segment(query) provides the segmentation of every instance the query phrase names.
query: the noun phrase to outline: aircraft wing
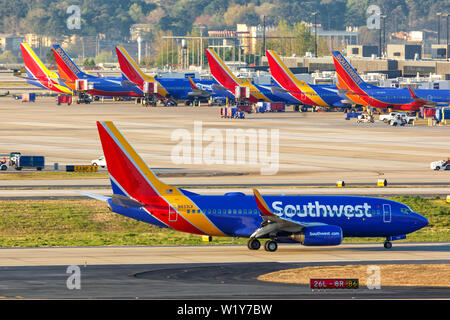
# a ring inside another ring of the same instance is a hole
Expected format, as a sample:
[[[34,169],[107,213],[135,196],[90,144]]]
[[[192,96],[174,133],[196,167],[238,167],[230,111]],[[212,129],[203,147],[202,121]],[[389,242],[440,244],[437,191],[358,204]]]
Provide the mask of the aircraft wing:
[[[281,93],[295,93],[299,94],[303,93],[302,91],[298,90],[295,91],[291,90],[287,90],[283,88],[275,86],[271,86],[270,89],[272,93],[272,94]]]
[[[197,97],[207,97],[211,96],[211,92],[198,88],[198,87],[192,79],[193,78],[189,77],[188,76],[189,82],[192,88],[192,92],[190,92],[189,91],[188,96]]]
[[[256,238],[272,233],[276,233],[281,231],[292,232],[299,232],[307,227],[322,225],[326,225],[327,224],[320,223],[300,222],[292,220],[288,218],[282,218],[273,213],[273,212],[266,203],[257,189],[253,189],[254,194],[258,209],[263,220],[263,222],[260,227],[251,235],[251,238]]]
[[[408,85],[409,92],[410,90],[411,97],[415,102],[420,103],[424,105],[438,106],[436,105],[440,104],[433,101],[419,97],[415,94],[414,90],[409,86]],[[442,103],[442,105],[449,105],[446,103]]]
[[[230,90],[225,87],[217,84],[212,84],[212,88],[213,90],[224,91],[228,91]]]

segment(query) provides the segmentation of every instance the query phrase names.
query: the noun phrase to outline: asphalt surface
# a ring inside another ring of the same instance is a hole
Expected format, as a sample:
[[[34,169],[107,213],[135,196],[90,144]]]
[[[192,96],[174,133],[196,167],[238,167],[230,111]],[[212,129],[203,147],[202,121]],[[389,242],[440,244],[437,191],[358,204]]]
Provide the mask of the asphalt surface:
[[[307,263],[288,263],[263,262],[259,263],[208,263],[182,264],[96,265],[80,266],[80,289],[68,289],[67,280],[73,285],[69,278],[73,273],[67,273],[68,266],[0,267],[0,296],[4,298],[21,299],[153,299],[343,299],[450,299],[450,288],[440,287],[383,287],[371,290],[366,287],[355,289],[311,290],[308,285],[285,284],[260,281],[256,279],[259,275],[278,270],[311,266],[344,265],[349,262]],[[392,261],[360,261],[362,265],[381,264],[392,264]],[[421,261],[421,263],[441,263],[444,261]],[[395,261],[394,263],[412,263],[409,261]]]
[[[380,244],[348,244],[331,248],[312,248],[284,245],[275,253],[269,253],[262,251],[252,252],[242,246],[133,247],[57,248],[22,248],[0,249],[1,262],[0,271],[0,299],[450,299],[450,287],[383,287],[371,290],[362,286],[358,289],[311,290],[308,285],[286,284],[258,281],[257,276],[271,272],[286,269],[315,266],[360,264],[364,265],[449,263],[450,243],[411,244],[399,242],[390,250],[384,250]],[[78,278],[74,278],[75,273],[68,268],[71,266],[79,269]],[[79,288],[69,289],[79,283]]]

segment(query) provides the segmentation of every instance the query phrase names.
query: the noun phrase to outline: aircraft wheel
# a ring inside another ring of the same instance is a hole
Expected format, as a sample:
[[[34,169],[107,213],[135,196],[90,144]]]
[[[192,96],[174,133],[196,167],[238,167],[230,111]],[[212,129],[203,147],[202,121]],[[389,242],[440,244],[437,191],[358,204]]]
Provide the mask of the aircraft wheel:
[[[389,241],[385,241],[384,244],[384,248],[387,249],[391,249],[392,247],[392,243]]]
[[[278,246],[276,241],[272,240],[268,240],[267,242],[266,240],[264,247],[266,251],[271,252],[275,252],[277,250]]]
[[[248,248],[251,250],[258,250],[260,248],[261,244],[259,240],[254,238],[253,238],[248,241]]]

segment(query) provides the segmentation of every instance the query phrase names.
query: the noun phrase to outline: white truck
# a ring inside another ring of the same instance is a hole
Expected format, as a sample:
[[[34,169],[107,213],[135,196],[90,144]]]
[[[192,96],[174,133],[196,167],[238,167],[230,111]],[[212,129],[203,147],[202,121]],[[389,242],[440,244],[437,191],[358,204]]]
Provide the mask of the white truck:
[[[416,120],[416,116],[412,116],[405,112],[392,112],[388,114],[383,114],[379,116],[379,120],[392,125],[392,121],[395,120],[399,120],[399,117],[401,117],[401,119],[406,120],[404,121],[408,124],[414,123],[412,122]]]
[[[450,170],[450,159],[446,159],[448,160],[443,160],[431,162],[430,164],[430,168],[437,171],[442,169],[443,170]]]
[[[95,159],[91,161],[91,165],[95,166],[99,166],[103,168],[107,167],[106,166],[106,161],[104,156],[101,156],[97,159]]]

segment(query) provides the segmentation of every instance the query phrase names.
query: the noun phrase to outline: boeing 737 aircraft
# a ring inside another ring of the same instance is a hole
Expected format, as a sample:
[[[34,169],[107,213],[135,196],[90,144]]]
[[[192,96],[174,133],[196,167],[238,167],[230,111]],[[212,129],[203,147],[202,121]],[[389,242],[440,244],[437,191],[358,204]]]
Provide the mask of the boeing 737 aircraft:
[[[215,83],[215,81],[205,79],[204,80],[181,78],[158,78],[145,74],[122,46],[117,46],[116,51],[121,70],[128,80],[138,85],[141,90],[144,90],[144,83],[151,83],[156,86],[155,95],[156,99],[169,98],[180,100],[195,100],[206,99],[210,96],[216,97],[219,96],[227,98],[235,98],[228,91],[212,88]],[[194,86],[192,86],[191,80],[192,81]]]
[[[248,249],[255,250],[260,248],[260,239],[267,239],[264,246],[267,251],[276,251],[279,242],[296,242],[308,246],[316,246],[339,245],[344,237],[386,237],[385,248],[391,248],[391,241],[405,238],[407,234],[420,229],[428,224],[428,220],[402,203],[380,198],[356,196],[274,196],[262,196],[255,188],[253,196],[237,192],[227,193],[223,195],[200,195],[162,182],[144,162],[112,122],[96,122],[111,181],[113,194],[111,197],[82,193],[92,198],[106,202],[112,211],[128,217],[164,228],[201,235],[249,238]]]
[[[59,76],[56,72],[48,70],[42,62],[27,43],[21,43],[20,45],[23,58],[27,74],[26,78],[25,78],[27,82],[38,87],[45,88],[58,93],[72,94],[72,90],[65,86],[60,84],[59,80]]]
[[[370,106],[382,109],[407,110],[416,111],[425,105],[446,105],[450,104],[450,90],[426,89],[397,88],[385,87],[379,87],[366,83],[353,68],[341,53],[337,51],[332,51],[333,58],[338,78],[338,89],[349,99],[357,104]]]
[[[289,104],[299,104],[299,100],[295,98],[290,94],[286,92],[280,87],[279,90],[273,90],[273,86],[257,85],[247,80],[237,78],[220,58],[214,50],[210,49],[206,49],[207,58],[211,73],[215,80],[223,87],[229,90],[234,95],[236,87],[250,87],[250,102],[255,103],[260,101],[265,102],[281,102]]]
[[[266,50],[266,55],[268,59],[271,74],[275,81],[288,93],[292,95],[300,103],[308,105],[327,107],[343,107],[342,98],[335,92],[336,88],[335,86],[325,85],[310,85],[303,81],[298,80],[288,67],[283,62],[275,52],[271,50]]]
[[[76,91],[76,83],[80,80],[85,80],[83,91],[89,94],[97,96],[122,97],[139,97],[143,96],[143,92],[134,84],[125,79],[121,79],[116,77],[106,78],[108,77],[100,77],[87,74],[81,71],[78,67],[67,54],[59,45],[53,45],[53,50],[60,76],[65,81],[64,83],[73,90]]]

